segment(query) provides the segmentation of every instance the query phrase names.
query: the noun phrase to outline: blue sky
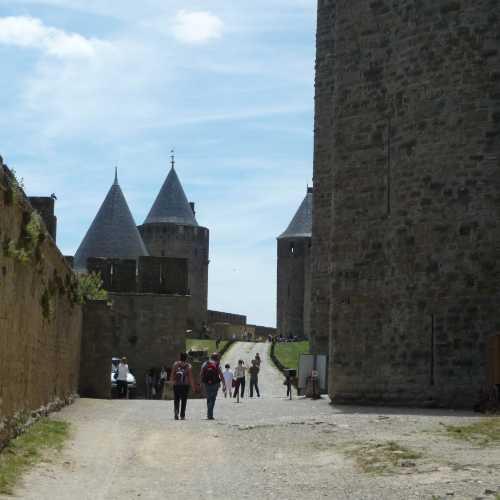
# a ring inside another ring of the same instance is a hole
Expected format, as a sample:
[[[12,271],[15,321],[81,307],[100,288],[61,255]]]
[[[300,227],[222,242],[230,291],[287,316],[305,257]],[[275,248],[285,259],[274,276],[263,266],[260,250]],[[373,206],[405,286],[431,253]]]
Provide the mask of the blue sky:
[[[141,0],[0,0],[0,58],[2,71],[0,155],[23,178],[28,195],[47,195],[53,192],[57,194],[58,244],[64,253],[73,255],[112,183],[115,164],[119,169],[119,180],[137,224],[142,223],[168,172],[170,149],[175,146],[178,172],[189,199],[196,202],[198,222],[211,230],[209,308],[248,315],[248,321],[268,325],[275,325],[276,279],[276,236],[286,228],[312,182],[314,53],[316,3],[312,0]]]

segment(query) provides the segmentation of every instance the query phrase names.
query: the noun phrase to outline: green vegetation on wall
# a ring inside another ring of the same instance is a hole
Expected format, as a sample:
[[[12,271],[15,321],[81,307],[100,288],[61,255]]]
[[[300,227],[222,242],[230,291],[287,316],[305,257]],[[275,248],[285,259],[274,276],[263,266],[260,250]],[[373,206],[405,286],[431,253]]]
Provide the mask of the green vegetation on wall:
[[[77,274],[77,285],[76,296],[77,303],[83,304],[84,303],[91,300],[105,300],[109,297],[107,291],[103,289],[103,283],[99,274],[95,273],[88,274]]]
[[[5,176],[7,183],[5,194],[5,204],[9,206],[10,205],[14,204],[18,197],[24,190],[24,183],[23,179],[19,179],[17,178],[15,170],[5,169]]]
[[[40,252],[40,246],[46,238],[42,220],[38,212],[34,211],[25,216],[25,222],[21,229],[21,234],[17,242],[8,239],[4,240],[3,245],[4,255],[14,259],[23,264],[27,264],[34,259],[38,261],[41,257]]]

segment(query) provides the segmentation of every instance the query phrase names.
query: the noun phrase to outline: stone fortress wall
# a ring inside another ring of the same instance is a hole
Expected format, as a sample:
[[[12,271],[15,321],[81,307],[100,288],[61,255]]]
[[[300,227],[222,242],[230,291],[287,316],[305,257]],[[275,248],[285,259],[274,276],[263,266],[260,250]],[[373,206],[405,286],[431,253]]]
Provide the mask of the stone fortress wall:
[[[482,388],[492,382],[487,373],[492,373],[490,347],[500,331],[500,140],[500,42],[498,36],[500,3],[487,0],[419,1],[319,0],[317,46],[315,180],[313,282],[313,331],[317,332],[328,307],[331,354],[330,395],[334,402],[376,403],[472,407]]]
[[[111,358],[126,356],[130,369],[137,381],[136,397],[144,397],[146,393],[146,374],[151,369],[160,370],[162,366],[170,368],[181,352],[185,351],[186,330],[189,296],[141,293],[110,293],[107,301],[95,301],[87,303],[84,307],[82,358],[80,377],[80,395],[90,397],[107,398],[111,397]]]
[[[84,306],[83,325],[82,357],[80,377],[80,394],[84,396],[108,398],[111,394],[110,370],[112,357],[128,357],[129,366],[137,381],[137,396],[144,396],[146,375],[150,369],[160,370],[163,365],[168,369],[185,349],[186,332],[188,325],[188,311],[191,298],[188,294],[188,274],[187,259],[139,257],[137,261],[133,259],[118,259],[88,258],[87,269],[100,275],[105,289],[109,292],[107,301],[91,301]]]
[[[77,392],[81,331],[81,307],[76,302],[74,276],[43,222],[38,228],[33,217],[33,208],[0,159],[0,399],[0,447],[16,430],[19,420],[37,410],[63,404]]]
[[[174,294],[181,295],[189,295],[188,280],[188,259],[161,257],[141,257],[137,259],[123,259],[89,258],[87,262],[88,273],[97,273],[101,277],[103,288],[109,292],[128,293]]]
[[[209,255],[209,230],[203,227],[163,222],[165,223],[147,223],[138,227],[142,238],[151,256],[160,257],[185,258],[188,262],[188,286],[191,299],[189,306],[188,328],[200,333],[207,321],[208,273]]]
[[[334,0],[319,0],[318,4],[315,97],[314,147],[313,200],[313,207],[310,290],[310,352],[317,354],[329,354],[330,318],[330,280],[329,253],[332,229],[330,215],[332,203],[331,149],[333,140],[333,117],[329,109],[333,102],[335,69],[334,48],[335,4]]]

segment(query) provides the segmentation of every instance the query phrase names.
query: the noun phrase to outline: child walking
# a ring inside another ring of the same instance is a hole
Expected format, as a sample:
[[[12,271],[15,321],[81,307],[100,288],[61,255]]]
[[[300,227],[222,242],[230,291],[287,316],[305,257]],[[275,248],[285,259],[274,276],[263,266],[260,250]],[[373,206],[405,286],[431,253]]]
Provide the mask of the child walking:
[[[229,396],[230,399],[232,396],[233,374],[233,373],[230,368],[230,364],[226,364],[225,369],[223,373],[225,383],[225,387],[224,396],[226,398]]]

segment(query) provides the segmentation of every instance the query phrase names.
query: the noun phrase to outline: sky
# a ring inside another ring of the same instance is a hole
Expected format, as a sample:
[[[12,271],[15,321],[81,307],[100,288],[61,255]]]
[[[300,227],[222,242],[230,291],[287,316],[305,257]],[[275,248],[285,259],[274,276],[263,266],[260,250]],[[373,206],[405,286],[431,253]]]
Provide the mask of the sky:
[[[312,182],[314,80],[316,2],[309,0],[0,0],[0,64],[2,79],[0,97],[0,155],[24,182],[28,196],[57,195],[58,245],[64,254],[73,256],[112,183],[116,164],[121,186],[137,224],[142,224],[167,174],[171,149],[175,147],[176,169],[189,200],[195,202],[198,224],[210,228],[209,308],[248,315],[248,322],[274,326],[276,321],[276,237],[285,230]]]

